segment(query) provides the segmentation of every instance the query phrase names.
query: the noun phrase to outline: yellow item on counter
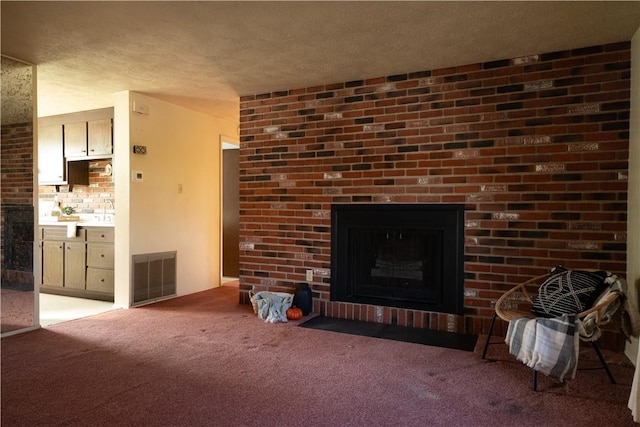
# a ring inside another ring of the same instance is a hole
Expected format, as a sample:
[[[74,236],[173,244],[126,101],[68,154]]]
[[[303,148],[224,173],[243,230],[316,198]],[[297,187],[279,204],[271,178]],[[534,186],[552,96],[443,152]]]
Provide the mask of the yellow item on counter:
[[[62,216],[62,211],[60,206],[59,201],[57,196],[54,197],[53,205],[51,211],[51,216],[58,217]]]

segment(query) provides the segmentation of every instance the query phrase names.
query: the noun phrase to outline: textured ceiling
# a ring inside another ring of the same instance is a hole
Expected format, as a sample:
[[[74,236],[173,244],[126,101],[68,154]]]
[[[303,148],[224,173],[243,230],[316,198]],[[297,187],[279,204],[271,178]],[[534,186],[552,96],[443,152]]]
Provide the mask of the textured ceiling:
[[[599,44],[630,40],[640,25],[640,3],[634,2],[250,2],[57,2],[1,1],[1,53],[38,65],[38,109],[41,116],[112,106],[112,94],[119,91],[132,90],[226,119],[237,120],[238,96],[487,61]]]

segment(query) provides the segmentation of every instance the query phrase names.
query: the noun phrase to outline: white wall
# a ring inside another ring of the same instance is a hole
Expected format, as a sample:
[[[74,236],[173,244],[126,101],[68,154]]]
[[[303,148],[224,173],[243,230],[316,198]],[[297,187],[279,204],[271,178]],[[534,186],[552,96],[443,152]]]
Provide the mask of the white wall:
[[[116,186],[116,305],[130,307],[129,285],[131,276],[131,257],[138,254],[177,251],[177,295],[189,294],[220,285],[220,191],[220,134],[237,135],[237,123],[230,123],[134,92],[115,93],[114,118],[115,127],[114,138]],[[134,103],[148,107],[148,114],[140,114],[132,112]],[[147,155],[133,154],[132,145],[146,146]],[[132,182],[131,171],[140,171],[143,175],[143,182]]]
[[[631,297],[635,299],[636,305],[640,307],[640,174],[640,27],[632,38],[631,59],[631,103],[630,126],[629,166],[628,189],[628,217],[627,240],[627,280],[630,290]],[[632,344],[628,345],[625,352],[631,361],[636,361],[638,356],[638,340],[634,340]]]
[[[119,92],[114,95],[114,111],[113,144],[114,150],[113,167],[115,198],[115,236],[114,259],[114,306],[128,308],[131,300],[130,292],[131,272],[131,254],[129,241],[130,219],[129,209],[130,187],[130,146],[129,139],[130,92]]]

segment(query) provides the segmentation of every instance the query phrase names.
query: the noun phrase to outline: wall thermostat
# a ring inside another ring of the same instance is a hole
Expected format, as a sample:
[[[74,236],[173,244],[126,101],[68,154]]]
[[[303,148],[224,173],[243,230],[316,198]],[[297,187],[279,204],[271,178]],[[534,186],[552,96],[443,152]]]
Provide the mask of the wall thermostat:
[[[143,180],[143,172],[141,171],[134,171],[136,170],[132,171],[132,181],[135,182],[142,182]]]

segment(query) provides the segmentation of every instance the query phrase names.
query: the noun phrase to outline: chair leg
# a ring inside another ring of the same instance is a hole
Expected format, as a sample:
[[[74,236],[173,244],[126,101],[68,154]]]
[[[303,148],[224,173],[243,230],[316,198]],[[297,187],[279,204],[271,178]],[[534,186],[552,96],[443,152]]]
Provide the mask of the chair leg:
[[[485,359],[486,353],[491,340],[493,330],[495,322],[497,315],[498,314],[494,313],[491,319],[490,325],[486,341],[484,347],[482,355],[482,359]]]
[[[591,344],[595,351],[600,361],[610,380],[612,384],[616,384],[616,382],[605,360],[596,343],[597,342],[591,342]]]
[[[533,373],[532,380],[532,389],[533,391],[537,391],[537,370],[533,369],[532,368]]]

